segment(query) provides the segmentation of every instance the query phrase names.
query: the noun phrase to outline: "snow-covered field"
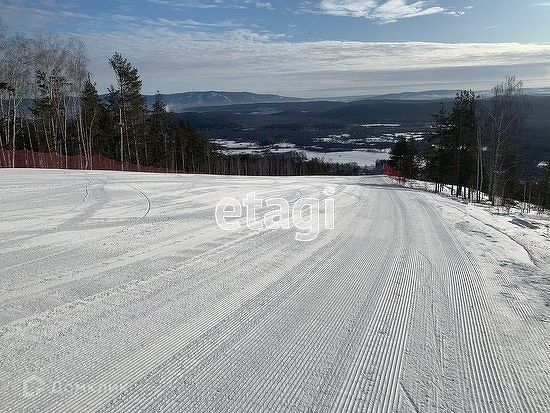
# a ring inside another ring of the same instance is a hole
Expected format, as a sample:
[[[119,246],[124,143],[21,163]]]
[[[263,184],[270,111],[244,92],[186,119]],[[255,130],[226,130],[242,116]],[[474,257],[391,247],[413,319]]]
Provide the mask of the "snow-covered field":
[[[509,217],[493,217],[487,211],[425,192],[394,186],[382,177],[347,177],[264,178],[34,170],[0,170],[0,412],[170,411],[181,412],[279,411],[486,412],[550,412],[550,240],[543,231],[517,227]],[[293,203],[305,197],[327,198],[326,185],[335,187],[335,230],[322,231],[314,242],[296,242],[295,230],[221,231],[214,220],[215,204],[224,197],[242,197],[254,190],[259,198],[282,197]]]
[[[390,154],[386,152],[378,152],[362,150],[355,150],[351,151],[325,152],[302,151],[308,159],[318,158],[328,162],[337,163],[357,163],[360,167],[368,166],[372,167],[376,165],[376,161],[381,160],[387,160],[390,158]]]
[[[221,152],[228,155],[245,154],[262,154],[266,152],[277,154],[292,152],[298,152],[304,155],[308,159],[321,159],[327,162],[344,164],[356,162],[358,166],[363,167],[368,166],[373,168],[378,160],[387,160],[391,157],[388,151],[372,150],[364,150],[360,149],[344,151],[325,152],[315,151],[299,148],[294,144],[290,143],[276,144],[268,147],[264,147],[252,142],[240,142],[229,140],[218,139],[213,142],[223,146]],[[320,138],[319,141],[330,142],[338,141],[334,136],[327,138]],[[336,135],[340,137],[343,136],[349,137],[349,135]],[[364,140],[353,140],[354,143]]]
[[[390,159],[390,154],[386,152],[378,152],[362,150],[339,151],[333,152],[319,152],[307,150],[303,150],[294,148],[275,148],[268,151],[272,153],[298,152],[304,155],[308,159],[320,159],[326,162],[343,164],[352,163],[357,163],[358,166],[363,167],[368,166],[373,168],[378,160],[386,160]],[[229,155],[240,154],[260,154],[265,153],[266,149],[234,149],[230,150],[223,150],[222,152]]]

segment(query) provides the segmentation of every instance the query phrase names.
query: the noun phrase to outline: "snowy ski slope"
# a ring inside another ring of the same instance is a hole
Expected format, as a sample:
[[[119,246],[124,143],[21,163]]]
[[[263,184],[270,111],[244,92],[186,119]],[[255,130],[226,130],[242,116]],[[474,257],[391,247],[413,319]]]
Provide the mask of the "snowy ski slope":
[[[541,233],[510,236],[508,220],[495,226],[470,207],[442,197],[392,185],[381,177],[335,177],[269,178],[140,174],[131,173],[31,170],[0,170],[0,411],[5,412],[240,412],[244,411],[327,412],[550,412],[550,361],[549,240]],[[293,203],[304,197],[326,198],[325,186],[335,187],[335,230],[321,232],[314,242],[296,242],[295,229],[225,232],[214,221],[214,205],[225,196],[242,197],[254,190],[258,197],[282,197]]]

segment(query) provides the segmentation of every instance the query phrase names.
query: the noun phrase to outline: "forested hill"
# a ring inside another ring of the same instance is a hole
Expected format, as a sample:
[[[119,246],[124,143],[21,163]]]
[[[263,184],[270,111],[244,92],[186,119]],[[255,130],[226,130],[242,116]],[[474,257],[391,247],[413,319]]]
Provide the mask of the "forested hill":
[[[207,91],[203,92],[191,92],[168,94],[161,94],[161,97],[170,112],[179,112],[187,110],[191,108],[209,106],[219,106],[241,104],[270,103],[283,102],[295,102],[302,99],[281,96],[272,94],[258,94],[247,92],[232,92]],[[154,104],[156,95],[146,95],[147,104],[150,108]]]

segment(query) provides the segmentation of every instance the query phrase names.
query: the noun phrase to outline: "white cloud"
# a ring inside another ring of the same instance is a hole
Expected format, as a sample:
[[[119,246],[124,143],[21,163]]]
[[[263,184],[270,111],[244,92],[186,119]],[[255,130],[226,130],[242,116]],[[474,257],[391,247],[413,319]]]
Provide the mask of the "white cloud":
[[[158,17],[154,18],[146,19],[142,20],[142,24],[144,24],[156,27],[175,28],[187,29],[202,28],[235,28],[240,26],[240,23],[232,20],[223,20],[211,23],[197,21],[192,19],[177,20]]]
[[[273,6],[270,2],[261,0],[147,0],[148,2],[159,5],[168,6],[178,9],[195,8],[207,9],[218,8],[228,8],[243,9],[252,6],[258,8],[270,10],[274,10]]]
[[[525,80],[534,79],[542,85],[550,83],[550,44],[492,43],[458,43],[309,41],[305,42],[292,42],[270,32],[259,33],[244,29],[232,30],[221,33],[195,31],[183,33],[160,27],[145,27],[135,32],[106,32],[90,33],[84,36],[90,52],[94,74],[101,88],[105,89],[113,80],[106,59],[116,50],[126,56],[138,67],[143,78],[145,91],[151,93],[158,89],[164,92],[174,92],[195,89],[251,90],[257,92],[275,92],[301,96],[314,94],[321,96],[329,89],[336,91],[365,90],[375,86],[388,89],[397,85],[407,86],[426,82],[426,88],[436,87],[436,83],[452,84],[463,82],[465,87],[475,87],[474,79],[486,80],[488,87],[496,83],[507,73],[514,73]]]
[[[39,29],[48,24],[53,24],[62,25],[68,22],[93,20],[93,16],[85,13],[81,13],[63,9],[62,8],[54,11],[36,7],[27,7],[17,4],[8,4],[4,3],[0,0],[0,5],[1,9],[0,18],[2,22],[17,30],[23,30],[34,27],[35,29]]]
[[[401,19],[416,17],[426,15],[438,14],[448,12],[446,9],[440,6],[430,6],[431,2],[424,1],[388,0],[383,1],[375,0],[321,0],[319,7],[321,13],[339,16],[346,16],[361,17],[382,22],[394,22]]]
[[[259,1],[255,1],[254,3],[257,8],[261,8],[269,10],[274,10],[274,8],[270,2]]]
[[[412,88],[465,87],[486,87],[496,83],[507,73],[514,73],[534,87],[550,85],[550,44],[486,43],[355,42],[349,41],[295,41],[283,34],[241,28],[239,21],[226,20],[206,22],[188,19],[142,17],[120,14],[90,16],[63,9],[58,13],[32,8],[23,8],[24,2],[8,5],[0,0],[3,20],[18,30],[32,32],[54,26],[60,31],[77,31],[87,45],[92,63],[92,74],[103,92],[114,80],[106,59],[118,50],[137,66],[143,76],[145,93],[186,91],[193,89],[248,90],[256,92],[272,92],[300,96],[320,96],[346,94],[381,92]],[[349,10],[342,15],[358,15],[384,22],[435,12],[424,2],[413,2],[403,7],[403,1],[373,1],[345,2]],[[202,5],[243,5],[257,8],[257,1],[210,0]],[[170,0],[149,0],[172,6],[177,2]],[[332,14],[338,13],[337,9],[332,9]]]
[[[0,16],[1,21],[14,31],[30,32],[47,31],[54,27],[57,31],[68,30],[76,25],[81,32],[92,31],[101,31],[105,28],[111,28],[116,31],[121,27],[125,31],[140,30],[145,27],[158,28],[166,28],[172,30],[226,30],[239,28],[243,25],[238,20],[222,20],[207,22],[190,19],[176,19],[160,17],[141,17],[116,13],[92,15],[61,9],[56,10],[25,6],[23,2],[21,5],[5,4],[0,0],[3,12]],[[165,0],[148,0],[154,2],[168,3]]]

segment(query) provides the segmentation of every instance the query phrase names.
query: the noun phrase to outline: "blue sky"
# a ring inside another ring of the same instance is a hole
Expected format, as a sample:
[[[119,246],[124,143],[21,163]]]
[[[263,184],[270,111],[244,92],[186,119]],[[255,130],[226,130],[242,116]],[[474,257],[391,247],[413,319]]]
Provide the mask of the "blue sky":
[[[158,89],[165,93],[193,90],[219,90],[269,92],[296,96],[319,97],[372,94],[401,91],[469,87],[480,90],[489,87],[508,74],[515,74],[532,87],[550,86],[550,1],[536,0],[429,0],[425,1],[387,0],[170,0],[117,1],[0,0],[0,14],[2,21],[11,31],[77,34],[85,41],[90,55],[92,73],[102,91],[113,81],[106,60],[116,50],[128,57],[140,70],[144,81],[144,92],[151,93]]]

